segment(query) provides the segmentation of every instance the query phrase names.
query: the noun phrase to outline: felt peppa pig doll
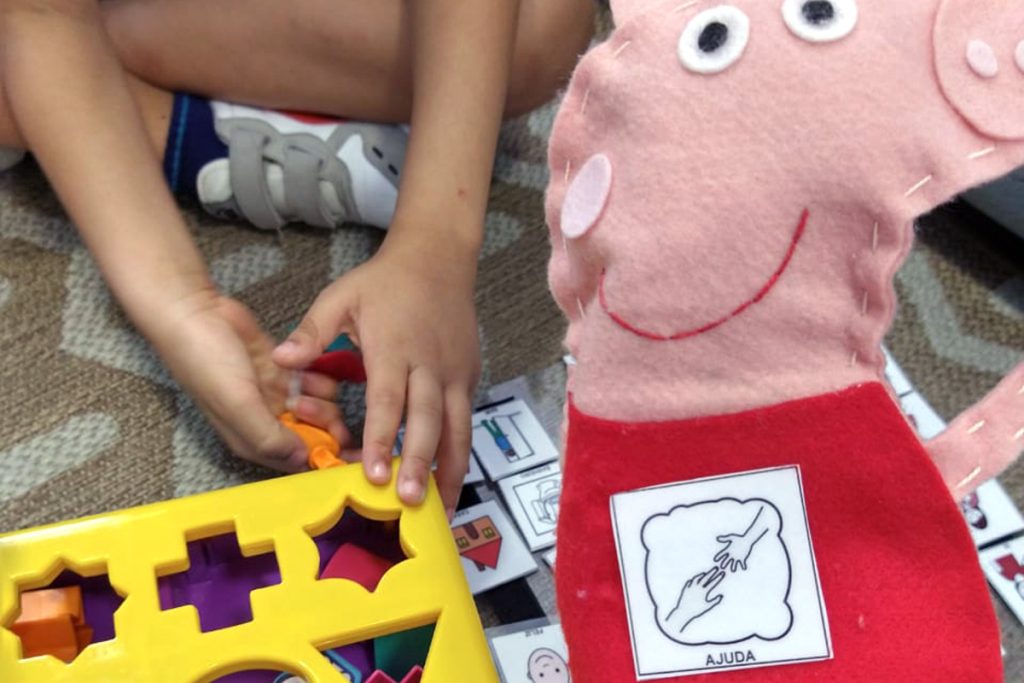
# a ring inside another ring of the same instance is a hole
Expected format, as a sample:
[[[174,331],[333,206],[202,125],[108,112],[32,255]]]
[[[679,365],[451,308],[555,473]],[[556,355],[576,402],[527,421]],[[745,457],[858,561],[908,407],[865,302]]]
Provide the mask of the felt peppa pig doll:
[[[914,217],[1024,163],[1024,2],[1001,0],[612,0],[616,31],[579,64],[552,132],[547,210],[552,239],[550,287],[570,322],[567,345],[578,361],[570,377],[558,550],[559,603],[576,679],[587,683],[714,674],[715,681],[1002,681],[999,632],[977,557],[956,502],[1005,467],[1024,448],[1024,365],[927,444],[917,439],[882,378],[881,341],[894,315],[893,276],[911,248]],[[778,585],[772,629],[737,630],[738,591],[748,590],[748,612],[757,612],[757,585]],[[630,514],[650,506],[650,522],[635,534],[617,525],[615,496],[640,491]],[[761,472],[792,474],[791,505]],[[821,652],[800,658],[810,633],[807,615],[814,614]]]

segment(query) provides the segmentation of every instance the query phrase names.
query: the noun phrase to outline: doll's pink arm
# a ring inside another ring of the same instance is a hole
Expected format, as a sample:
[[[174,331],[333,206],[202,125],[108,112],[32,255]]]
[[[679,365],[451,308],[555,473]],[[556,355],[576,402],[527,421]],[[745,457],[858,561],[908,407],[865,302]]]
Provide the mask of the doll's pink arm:
[[[996,388],[979,402],[959,415],[943,433],[925,444],[955,498],[960,499],[989,479],[997,475],[1017,458],[1024,447],[1024,362],[1016,367]]]

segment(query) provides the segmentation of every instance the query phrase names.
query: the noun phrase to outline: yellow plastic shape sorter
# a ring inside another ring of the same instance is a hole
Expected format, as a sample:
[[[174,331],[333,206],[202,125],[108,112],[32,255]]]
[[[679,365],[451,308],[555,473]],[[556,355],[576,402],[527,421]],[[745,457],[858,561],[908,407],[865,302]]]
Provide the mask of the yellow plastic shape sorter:
[[[312,683],[345,681],[320,651],[432,624],[436,624],[421,683],[497,683],[498,679],[436,486],[432,479],[423,506],[404,507],[393,486],[370,485],[358,464],[289,476],[210,493],[0,536],[0,680],[4,683],[206,683],[238,671],[264,669],[292,672]],[[157,578],[189,570],[186,543],[233,532],[245,557],[274,552],[280,573],[280,583],[251,591],[252,620],[235,626],[202,633],[196,608],[190,605],[161,610]],[[89,645],[69,664],[49,655],[23,659],[20,639],[8,628],[18,616],[21,592],[47,587],[66,569],[85,577],[106,575],[112,587],[124,600],[113,616],[114,638]],[[312,539],[332,528],[347,509],[375,521],[399,520],[398,538],[407,559],[390,568],[372,593],[349,579],[318,579],[319,551]]]

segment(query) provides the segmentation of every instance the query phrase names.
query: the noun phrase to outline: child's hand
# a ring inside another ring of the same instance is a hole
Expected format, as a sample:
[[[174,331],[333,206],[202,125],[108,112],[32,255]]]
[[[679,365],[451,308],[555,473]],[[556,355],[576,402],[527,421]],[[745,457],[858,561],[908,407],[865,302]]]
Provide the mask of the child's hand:
[[[161,322],[149,330],[151,339],[175,378],[191,395],[232,451],[240,457],[277,470],[296,471],[306,468],[306,449],[297,436],[281,425],[276,416],[285,409],[290,373],[270,361],[272,342],[263,332],[250,312],[240,303],[212,292],[205,292],[160,312]],[[323,375],[303,373],[302,394],[290,409],[302,419],[327,430],[343,444],[348,437],[334,398],[337,383]]]
[[[400,497],[408,504],[421,503],[432,463],[438,458],[437,482],[446,508],[451,515],[457,502],[468,463],[471,446],[471,396],[479,377],[480,357],[473,296],[476,258],[473,250],[462,254],[454,244],[439,244],[406,233],[403,240],[389,240],[372,259],[338,279],[321,293],[300,325],[286,341],[274,351],[273,359],[284,367],[298,369],[310,363],[343,331],[362,349],[367,375],[367,412],[363,442],[363,463],[368,478],[377,485],[389,482],[392,449],[404,412],[407,416],[402,465],[397,484]]]

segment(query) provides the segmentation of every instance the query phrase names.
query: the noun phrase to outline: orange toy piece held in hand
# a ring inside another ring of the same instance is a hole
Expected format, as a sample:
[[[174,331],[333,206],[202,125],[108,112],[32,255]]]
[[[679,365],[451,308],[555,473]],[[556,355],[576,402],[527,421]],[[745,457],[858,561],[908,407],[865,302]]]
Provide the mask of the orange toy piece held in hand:
[[[323,469],[346,464],[339,457],[341,446],[339,442],[325,430],[300,420],[292,412],[284,412],[279,417],[280,422],[299,436],[305,444],[309,452],[308,461],[310,469]],[[341,382],[366,383],[366,376],[361,356],[358,352],[342,350],[325,353],[310,366],[309,370],[330,376]]]
[[[299,421],[293,413],[285,412],[278,417],[283,425],[297,434],[307,447],[308,451],[308,463],[311,469],[323,469],[338,466],[345,463],[338,457],[341,449],[339,442],[328,432],[308,423]]]

